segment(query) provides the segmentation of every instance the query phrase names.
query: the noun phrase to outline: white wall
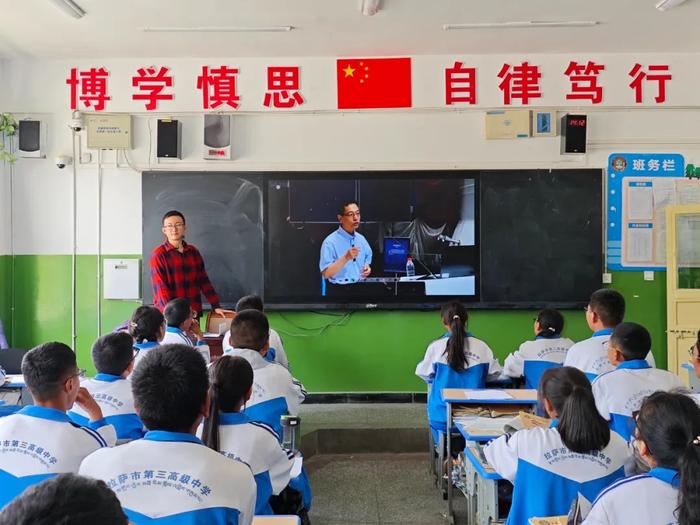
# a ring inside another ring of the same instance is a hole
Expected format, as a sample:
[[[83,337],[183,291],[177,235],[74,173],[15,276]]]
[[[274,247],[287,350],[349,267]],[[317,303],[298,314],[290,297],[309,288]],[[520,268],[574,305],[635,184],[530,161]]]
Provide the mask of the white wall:
[[[10,198],[9,169],[5,164],[0,162],[0,255],[5,255],[10,253]],[[2,86],[8,81],[7,72],[8,64],[4,59],[0,59],[0,86]],[[0,113],[8,112],[10,108],[6,107],[7,90],[0,88]]]
[[[109,70],[122,79],[109,84],[114,103],[108,110],[134,113],[134,149],[128,153],[129,162],[138,169],[223,170],[427,169],[605,167],[608,154],[614,151],[658,151],[683,153],[689,162],[700,162],[700,134],[697,130],[700,119],[700,97],[688,79],[674,84],[672,107],[623,107],[611,104],[627,97],[625,76],[619,77],[608,107],[582,108],[589,116],[589,153],[584,156],[560,156],[560,137],[487,142],[483,137],[483,107],[454,110],[439,107],[444,88],[441,82],[427,82],[415,73],[421,60],[426,71],[454,61],[456,57],[417,57],[414,69],[414,104],[423,108],[392,111],[340,112],[324,109],[335,101],[335,84],[319,81],[326,74],[335,75],[333,59],[305,59],[310,78],[304,96],[321,102],[309,103],[308,110],[284,112],[249,111],[234,115],[232,133],[234,160],[225,162],[201,160],[202,116],[190,94],[178,92],[171,111],[159,114],[183,120],[183,161],[158,162],[155,156],[155,130],[158,114],[145,114],[130,102],[131,87],[124,81],[142,61],[107,61]],[[26,113],[46,120],[48,135],[46,159],[20,159],[15,168],[14,209],[16,254],[67,254],[71,252],[72,210],[72,169],[57,170],[53,160],[56,155],[72,153],[72,134],[66,125],[70,118],[65,80],[69,67],[98,65],[102,62],[14,61],[7,66],[11,87],[4,110],[13,111],[20,119]],[[131,169],[122,156],[109,151],[102,153],[102,253],[141,253],[141,200],[140,173]],[[87,164],[77,163],[78,223],[78,253],[97,252],[98,152],[91,150],[92,160]],[[540,104],[563,108],[562,79],[548,78],[548,94]],[[493,71],[504,57],[471,57],[486,70]],[[274,60],[246,59],[246,70],[262,70]],[[631,57],[623,55],[603,57],[607,65],[626,64]],[[181,69],[190,72],[208,61],[181,61]],[[668,58],[678,63],[697,62],[698,56],[682,55]],[[544,57],[539,61],[555,65],[570,57]],[[85,137],[80,136],[76,156],[85,151]],[[484,103],[498,104],[491,93],[484,93]],[[0,227],[0,251],[7,242]],[[226,63],[214,58],[209,64]],[[609,78],[620,76],[610,71]]]

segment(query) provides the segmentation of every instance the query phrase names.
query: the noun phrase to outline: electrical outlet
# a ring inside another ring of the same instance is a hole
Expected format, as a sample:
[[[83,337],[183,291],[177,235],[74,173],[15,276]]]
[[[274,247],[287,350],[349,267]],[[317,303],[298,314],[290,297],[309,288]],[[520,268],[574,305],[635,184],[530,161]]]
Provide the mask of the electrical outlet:
[[[80,160],[81,164],[87,164],[91,162],[92,160],[92,154],[89,152],[83,152],[81,155]]]
[[[643,277],[645,281],[654,281],[654,271],[644,271],[644,273]]]
[[[612,282],[612,274],[607,272],[602,274],[602,283],[605,284],[611,284]]]

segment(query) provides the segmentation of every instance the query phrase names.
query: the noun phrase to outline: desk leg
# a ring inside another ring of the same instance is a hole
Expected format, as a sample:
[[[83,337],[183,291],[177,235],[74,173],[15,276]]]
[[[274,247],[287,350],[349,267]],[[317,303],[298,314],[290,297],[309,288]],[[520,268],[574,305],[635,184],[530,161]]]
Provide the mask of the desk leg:
[[[446,429],[446,437],[447,443],[446,447],[447,453],[445,462],[447,466],[446,471],[446,484],[448,507],[448,523],[454,523],[454,515],[452,501],[453,496],[452,473],[452,460],[451,462],[452,454],[451,438],[452,418],[452,406],[449,402],[445,404],[447,412],[446,417],[447,422]]]

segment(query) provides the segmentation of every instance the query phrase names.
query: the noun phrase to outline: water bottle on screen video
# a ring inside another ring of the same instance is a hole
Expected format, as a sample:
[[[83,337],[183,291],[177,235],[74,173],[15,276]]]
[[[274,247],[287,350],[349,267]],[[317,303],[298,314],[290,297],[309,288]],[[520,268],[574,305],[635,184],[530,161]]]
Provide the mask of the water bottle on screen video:
[[[414,264],[411,256],[408,256],[406,264],[406,276],[409,277],[414,277],[415,275],[415,266]]]

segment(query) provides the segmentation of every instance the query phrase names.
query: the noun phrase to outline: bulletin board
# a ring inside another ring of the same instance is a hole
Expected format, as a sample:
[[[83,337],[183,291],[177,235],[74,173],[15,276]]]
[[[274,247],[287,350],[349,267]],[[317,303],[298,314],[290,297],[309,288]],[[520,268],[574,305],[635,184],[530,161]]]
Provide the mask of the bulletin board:
[[[673,153],[614,153],[609,156],[607,178],[607,266],[609,270],[649,271],[661,271],[666,269],[666,223],[665,208],[670,205],[700,203],[700,182],[684,178],[684,159],[682,155]]]

